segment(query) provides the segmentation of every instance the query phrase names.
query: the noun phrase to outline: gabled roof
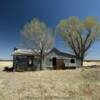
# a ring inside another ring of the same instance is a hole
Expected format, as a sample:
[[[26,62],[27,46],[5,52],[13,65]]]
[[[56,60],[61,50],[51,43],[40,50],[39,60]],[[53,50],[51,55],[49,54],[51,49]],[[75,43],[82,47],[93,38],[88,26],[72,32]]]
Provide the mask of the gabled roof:
[[[13,55],[36,55],[36,53],[31,49],[17,49],[13,51],[12,54]],[[76,56],[68,53],[62,52],[55,48],[52,49],[47,52],[46,50],[46,55],[50,54],[50,53],[54,52],[58,55],[61,56],[74,57]]]
[[[56,48],[53,48],[47,55],[53,52],[55,52],[57,55],[70,57],[75,57],[75,55],[74,55],[60,51]]]

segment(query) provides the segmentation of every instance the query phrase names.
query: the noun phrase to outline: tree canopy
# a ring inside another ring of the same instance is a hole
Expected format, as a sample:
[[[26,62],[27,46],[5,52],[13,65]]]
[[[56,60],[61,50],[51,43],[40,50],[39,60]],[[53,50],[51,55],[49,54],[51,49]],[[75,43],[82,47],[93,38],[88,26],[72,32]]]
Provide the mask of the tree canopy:
[[[82,64],[86,53],[88,50],[97,39],[100,34],[100,25],[94,17],[88,17],[84,20],[80,20],[79,18],[75,17],[70,17],[69,19],[65,19],[60,21],[58,25],[57,24],[56,32],[60,33],[60,34],[64,40],[65,42],[70,48],[76,56],[77,58],[81,60],[81,64]]]
[[[40,69],[42,69],[42,62],[45,55],[47,51],[51,49],[53,45],[54,40],[52,34],[53,36],[51,29],[47,27],[45,23],[38,20],[39,19],[34,18],[34,19],[27,23],[26,23],[21,32],[23,37],[24,37],[24,42],[22,43],[24,43],[26,47],[30,48],[36,53],[40,56]]]

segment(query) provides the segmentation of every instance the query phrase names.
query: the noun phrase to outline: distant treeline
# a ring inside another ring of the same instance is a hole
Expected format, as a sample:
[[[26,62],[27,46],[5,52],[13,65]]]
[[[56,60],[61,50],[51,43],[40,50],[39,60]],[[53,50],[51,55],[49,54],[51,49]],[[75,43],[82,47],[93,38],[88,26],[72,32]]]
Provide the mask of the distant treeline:
[[[84,60],[84,62],[100,62],[100,60]]]
[[[14,61],[12,60],[0,60],[1,61]]]

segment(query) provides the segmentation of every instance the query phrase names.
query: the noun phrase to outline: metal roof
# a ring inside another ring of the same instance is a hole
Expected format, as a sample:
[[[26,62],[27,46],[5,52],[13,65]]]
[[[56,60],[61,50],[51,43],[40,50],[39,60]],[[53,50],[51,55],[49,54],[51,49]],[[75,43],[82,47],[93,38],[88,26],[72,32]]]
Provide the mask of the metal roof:
[[[39,53],[39,51],[35,50],[34,51],[31,49],[17,49],[16,51],[15,49],[12,53],[12,55],[35,55]],[[70,57],[74,57],[76,56],[68,53],[62,52],[55,48],[52,49],[44,52],[46,52],[46,55],[51,54],[49,53],[54,52],[59,55]],[[37,53],[36,54],[36,52],[37,52]]]
[[[33,50],[29,49],[16,49],[18,50],[14,50],[12,53],[12,55],[33,55],[34,54]]]

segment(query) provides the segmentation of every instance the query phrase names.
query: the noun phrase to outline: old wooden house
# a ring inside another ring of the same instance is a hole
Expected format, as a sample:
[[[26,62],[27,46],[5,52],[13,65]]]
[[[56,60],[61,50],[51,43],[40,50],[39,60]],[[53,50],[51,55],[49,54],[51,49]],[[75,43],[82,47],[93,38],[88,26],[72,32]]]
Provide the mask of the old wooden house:
[[[43,61],[43,69],[64,69],[72,67],[74,68],[75,67],[79,67],[80,65],[80,60],[75,57],[74,55],[59,51],[58,49],[54,48],[53,49],[47,52],[46,53],[45,57]],[[39,55],[34,52],[32,51],[34,50],[28,49],[16,49],[12,52],[13,58],[13,66],[15,71],[28,70],[39,70],[40,66],[39,61],[40,60]]]

